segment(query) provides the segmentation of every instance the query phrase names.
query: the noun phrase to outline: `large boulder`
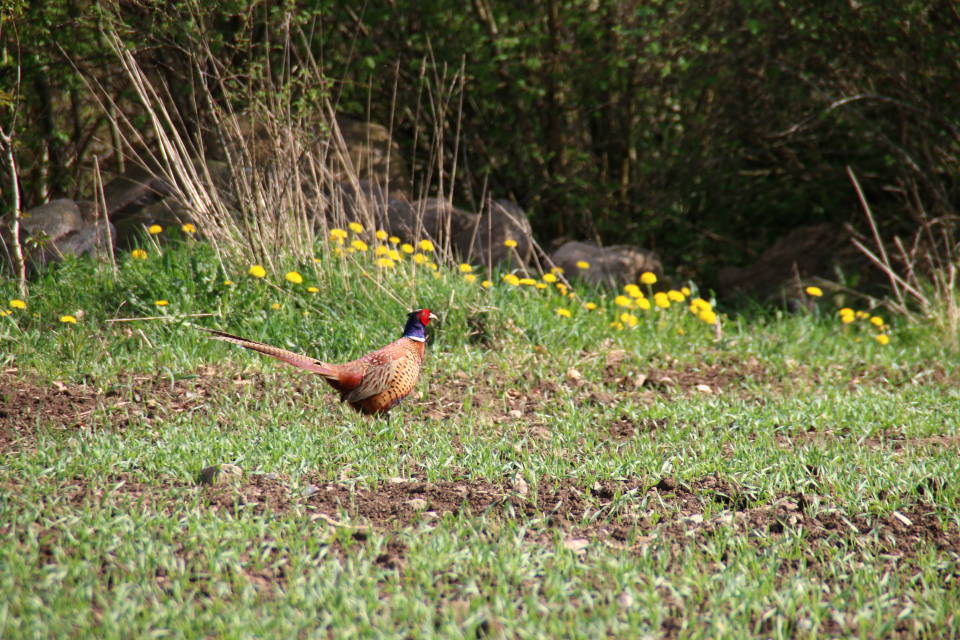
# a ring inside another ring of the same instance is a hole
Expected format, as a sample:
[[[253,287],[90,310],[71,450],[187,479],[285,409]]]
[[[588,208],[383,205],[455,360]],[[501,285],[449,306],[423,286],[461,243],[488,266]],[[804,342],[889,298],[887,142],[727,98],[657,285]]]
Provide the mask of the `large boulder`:
[[[357,121],[343,116],[336,116],[336,122],[347,151],[347,158],[340,157],[331,150],[331,166],[335,172],[346,172],[351,170],[358,178],[379,184],[395,197],[401,196],[407,199],[411,196],[411,178],[404,158],[397,143],[393,141],[388,130],[381,125]]]
[[[61,260],[66,254],[79,256],[100,251],[108,251],[110,242],[115,231],[103,215],[98,217],[96,204],[89,202],[76,202],[70,199],[58,199],[36,207],[24,213],[21,219],[19,238],[25,259],[32,265],[44,265]],[[3,226],[2,241],[9,245],[10,238],[9,227]],[[3,252],[3,256],[13,256],[9,246]]]
[[[463,260],[496,267],[502,264],[518,267],[529,263],[533,252],[532,229],[526,214],[522,208],[507,200],[496,200],[479,216],[475,216],[472,224],[463,229],[455,238],[454,244]],[[505,246],[508,240],[516,241],[516,247],[512,248]]]
[[[654,273],[660,279],[663,275],[663,268],[659,256],[654,252],[630,245],[614,245],[601,247],[594,243],[574,242],[565,243],[552,254],[551,260],[554,265],[563,269],[567,278],[579,277],[590,284],[607,286],[616,290],[626,285],[639,283],[641,275],[648,272]],[[579,268],[577,263],[587,263],[588,268],[584,269]]]

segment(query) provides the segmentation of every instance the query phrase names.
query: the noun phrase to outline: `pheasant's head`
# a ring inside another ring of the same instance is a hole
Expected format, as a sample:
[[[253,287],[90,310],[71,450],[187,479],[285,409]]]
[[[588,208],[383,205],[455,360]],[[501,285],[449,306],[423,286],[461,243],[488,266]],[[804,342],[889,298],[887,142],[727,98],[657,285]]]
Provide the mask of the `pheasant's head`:
[[[403,336],[418,341],[425,341],[426,337],[424,328],[431,320],[435,320],[438,318],[427,309],[421,309],[410,312],[404,329]]]

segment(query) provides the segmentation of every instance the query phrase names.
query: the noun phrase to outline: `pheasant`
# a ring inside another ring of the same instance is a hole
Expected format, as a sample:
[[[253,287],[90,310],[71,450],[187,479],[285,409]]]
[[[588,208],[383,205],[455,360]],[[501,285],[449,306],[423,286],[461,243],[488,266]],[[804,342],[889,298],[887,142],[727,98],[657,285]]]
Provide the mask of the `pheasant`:
[[[345,402],[359,412],[370,415],[386,414],[389,420],[389,411],[411,393],[417,381],[424,354],[426,337],[424,327],[437,317],[425,308],[409,313],[402,337],[393,343],[353,361],[342,364],[330,364],[296,353],[215,330],[205,329],[215,339],[229,342],[277,359],[320,376],[341,395],[341,402]]]

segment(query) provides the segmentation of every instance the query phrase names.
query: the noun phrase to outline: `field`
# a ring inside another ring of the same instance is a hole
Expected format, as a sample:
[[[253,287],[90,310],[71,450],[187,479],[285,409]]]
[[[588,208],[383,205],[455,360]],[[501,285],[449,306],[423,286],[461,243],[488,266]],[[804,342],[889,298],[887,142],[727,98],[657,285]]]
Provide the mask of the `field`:
[[[689,309],[697,288],[667,307],[638,308],[640,296],[603,293],[532,274],[532,284],[450,266],[416,265],[408,253],[394,266],[324,245],[315,264],[289,264],[296,277],[221,265],[206,245],[188,238],[118,257],[118,269],[70,260],[35,278],[24,301],[11,282],[0,282],[4,314],[0,324],[0,638],[254,637],[523,638],[955,637],[960,629],[959,375],[955,355],[929,324],[909,322],[856,302],[812,298],[808,312],[720,314],[721,333]],[[428,355],[417,389],[387,422],[353,414],[318,378],[205,337],[190,324],[215,327],[333,361],[349,360],[396,338],[414,301],[441,316],[431,327]],[[866,313],[845,323],[837,313],[841,305]],[[640,294],[650,301],[661,282]]]

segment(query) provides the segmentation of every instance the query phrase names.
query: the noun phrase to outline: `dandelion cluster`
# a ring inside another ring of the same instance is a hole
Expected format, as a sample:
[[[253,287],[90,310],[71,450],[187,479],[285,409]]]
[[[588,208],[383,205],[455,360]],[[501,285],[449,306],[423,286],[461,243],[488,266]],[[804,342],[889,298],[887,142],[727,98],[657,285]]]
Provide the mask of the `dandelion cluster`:
[[[889,331],[890,327],[882,317],[875,315],[871,316],[869,313],[860,310],[856,311],[850,308],[844,307],[838,311],[838,317],[845,329],[851,326],[858,332],[867,331],[880,345],[887,345],[890,341]]]

